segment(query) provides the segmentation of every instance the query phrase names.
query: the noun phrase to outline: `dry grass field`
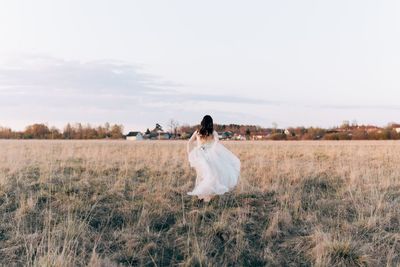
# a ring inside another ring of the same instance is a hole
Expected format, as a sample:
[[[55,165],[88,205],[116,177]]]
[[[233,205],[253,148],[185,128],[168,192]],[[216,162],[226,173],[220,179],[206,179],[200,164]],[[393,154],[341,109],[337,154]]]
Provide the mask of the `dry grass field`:
[[[200,202],[186,194],[193,186],[196,172],[189,167],[184,142],[155,141],[151,142],[103,141],[0,141],[0,265],[57,266],[300,266],[400,266],[400,142],[328,142],[224,142],[242,161],[241,180],[236,190],[214,199],[209,203]]]

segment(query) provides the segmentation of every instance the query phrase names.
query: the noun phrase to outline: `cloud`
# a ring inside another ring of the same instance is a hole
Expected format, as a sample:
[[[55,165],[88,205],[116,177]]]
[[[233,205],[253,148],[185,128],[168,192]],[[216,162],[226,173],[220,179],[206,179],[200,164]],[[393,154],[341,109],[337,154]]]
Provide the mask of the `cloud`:
[[[151,79],[144,74],[140,74],[135,66],[126,64],[122,62],[110,61],[99,61],[89,62],[67,61],[54,58],[32,57],[18,62],[13,66],[4,67],[0,68],[0,90],[4,92],[35,93],[45,92],[48,93],[56,92],[61,95],[64,94],[94,94],[98,95],[112,92],[116,94],[130,94],[134,91],[137,94],[159,91],[150,85]]]
[[[121,61],[108,60],[84,62],[63,60],[58,58],[35,55],[13,60],[0,67],[0,112],[7,116],[7,121],[11,120],[60,122],[73,121],[100,122],[108,121],[128,123],[132,125],[136,123],[152,125],[155,121],[164,121],[172,117],[178,117],[190,121],[191,116],[197,118],[200,114],[216,112],[223,117],[230,118],[236,105],[279,105],[279,102],[231,95],[205,94],[186,92],[184,86],[168,81],[163,80],[156,76],[145,73],[141,67]],[[245,113],[235,112],[236,116],[249,117]],[[227,110],[221,110],[220,106],[228,106]]]
[[[321,105],[316,107],[319,107],[317,108],[329,109],[348,110],[400,110],[400,105]]]

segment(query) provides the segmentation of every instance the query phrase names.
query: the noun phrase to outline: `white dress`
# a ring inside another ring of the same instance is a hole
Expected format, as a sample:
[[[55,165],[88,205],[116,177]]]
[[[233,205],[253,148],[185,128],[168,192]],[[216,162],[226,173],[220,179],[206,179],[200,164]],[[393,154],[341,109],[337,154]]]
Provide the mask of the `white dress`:
[[[213,133],[213,141],[201,144],[199,135],[196,131],[189,140],[187,146],[188,157],[190,166],[195,168],[197,175],[194,189],[187,194],[191,195],[204,196],[219,194],[223,194],[234,188],[237,184],[240,173],[240,160],[222,144],[219,141],[218,134],[215,130]],[[197,146],[191,150],[190,146],[196,137]]]

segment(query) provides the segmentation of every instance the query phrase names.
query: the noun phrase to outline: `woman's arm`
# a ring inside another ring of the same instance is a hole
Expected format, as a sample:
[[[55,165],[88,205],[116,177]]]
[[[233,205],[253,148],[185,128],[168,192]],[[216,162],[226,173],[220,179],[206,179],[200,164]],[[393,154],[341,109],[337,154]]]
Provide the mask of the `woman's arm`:
[[[192,135],[188,141],[187,144],[187,153],[191,152],[190,151],[190,146],[192,142],[196,139],[197,135],[197,129]]]

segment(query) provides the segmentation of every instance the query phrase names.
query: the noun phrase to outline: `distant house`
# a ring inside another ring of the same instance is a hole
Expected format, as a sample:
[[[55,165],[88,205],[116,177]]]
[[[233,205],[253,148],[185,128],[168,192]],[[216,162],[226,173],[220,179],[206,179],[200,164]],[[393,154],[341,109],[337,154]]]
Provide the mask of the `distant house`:
[[[393,130],[397,132],[395,133],[400,133],[400,124],[391,124],[392,131]]]
[[[265,135],[261,134],[255,134],[252,136],[252,140],[261,140],[265,139]]]
[[[171,139],[172,135],[172,134],[168,132],[164,132],[161,125],[157,123],[154,129],[150,131],[146,131],[146,136],[145,134],[146,139],[155,140],[166,140]]]
[[[227,140],[232,139],[233,135],[234,135],[233,132],[229,131],[224,131],[226,132],[218,132],[218,136],[220,140]]]
[[[146,138],[152,140],[166,140],[171,139],[172,136],[173,135],[167,132],[157,131],[159,132],[153,132],[153,130],[150,134],[146,135]]]
[[[294,131],[293,133],[293,131],[289,129],[285,129],[284,132],[285,135],[288,136],[295,136],[296,135]]]
[[[251,139],[254,140],[264,140],[268,139],[268,136],[269,138],[271,134],[269,132],[265,131],[261,132],[254,133],[251,135]]]
[[[171,139],[172,135],[171,133],[165,132],[160,132],[158,138],[160,140],[166,140]]]
[[[237,140],[246,140],[246,137],[244,135],[238,134],[234,133],[236,134],[234,134],[232,139]]]
[[[129,132],[126,136],[126,140],[135,141],[143,140],[143,134],[140,132],[135,131],[133,132]]]

